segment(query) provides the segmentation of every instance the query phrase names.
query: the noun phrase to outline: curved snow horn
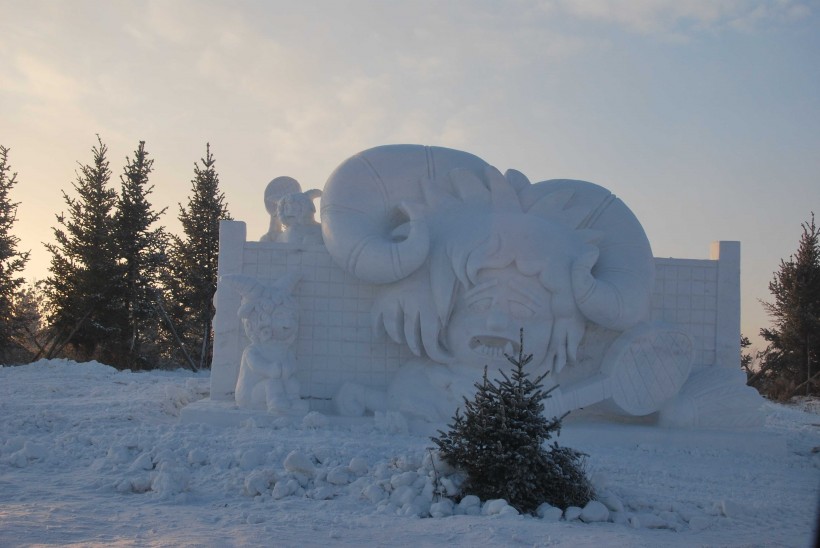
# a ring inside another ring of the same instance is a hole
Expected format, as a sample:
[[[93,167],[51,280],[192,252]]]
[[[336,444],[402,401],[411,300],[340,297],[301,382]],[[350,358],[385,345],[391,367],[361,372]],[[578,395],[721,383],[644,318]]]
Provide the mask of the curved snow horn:
[[[589,227],[601,232],[601,236],[595,245],[598,252],[597,260],[590,264],[591,255],[580,257],[572,267],[572,285],[578,307],[588,319],[605,327],[613,329],[625,330],[648,318],[650,312],[651,294],[654,284],[654,259],[650,244],[640,223],[628,207],[620,200],[613,196],[594,213],[594,218],[590,219]]]
[[[471,154],[449,149],[416,145],[388,145],[364,151],[343,162],[331,175],[324,188],[321,209],[322,230],[325,244],[333,259],[344,269],[365,281],[381,284],[394,282],[408,277],[427,261],[430,248],[430,230],[424,216],[425,209],[424,182],[434,180],[457,168],[469,168],[477,177],[482,177],[486,163]]]
[[[577,306],[588,320],[611,329],[625,330],[646,319],[649,314],[651,294],[654,284],[654,259],[649,241],[639,221],[625,204],[606,189],[589,182],[574,180],[551,180],[537,183],[521,192],[522,205],[528,213],[556,220],[577,230],[589,247],[576,258],[571,269],[572,292]]]
[[[321,198],[322,194],[322,190],[316,189],[311,189],[304,192],[304,193],[310,200],[314,200],[318,198]]]

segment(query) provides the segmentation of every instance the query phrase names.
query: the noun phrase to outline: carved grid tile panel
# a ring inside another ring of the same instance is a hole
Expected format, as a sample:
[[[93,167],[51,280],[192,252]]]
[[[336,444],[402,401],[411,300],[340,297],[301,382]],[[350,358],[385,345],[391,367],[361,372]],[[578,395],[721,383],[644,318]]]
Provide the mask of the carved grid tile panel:
[[[241,269],[220,264],[220,268],[271,282],[292,269],[302,272],[302,280],[296,291],[300,306],[300,326],[296,349],[299,362],[298,377],[302,385],[302,395],[311,397],[311,409],[332,412],[331,398],[343,382],[350,381],[374,388],[385,388],[400,364],[411,357],[409,350],[383,337],[373,337],[370,311],[374,296],[374,287],[357,280],[336,266],[323,246],[298,248],[284,244],[244,242]],[[717,286],[718,260],[656,259],[656,280],[652,300],[652,320],[661,320],[680,328],[693,338],[695,366],[715,363],[718,301]],[[220,382],[234,386],[242,349],[248,344],[237,318],[236,327],[217,335],[216,345],[222,344],[220,337],[236,341],[224,362],[234,370],[233,379]],[[235,318],[235,309],[216,313]],[[239,306],[237,297],[230,306]]]
[[[302,386],[302,395],[311,397],[311,410],[331,411],[330,399],[345,380],[376,388],[385,388],[401,362],[409,358],[409,350],[403,348],[386,338],[372,336],[371,308],[374,296],[374,286],[361,282],[337,267],[322,245],[297,250],[285,245],[255,243],[249,242],[245,248],[242,272],[246,275],[265,281],[274,281],[288,271],[297,270],[303,275],[296,292],[300,307],[300,325],[296,348],[299,364],[298,377]]]
[[[655,258],[656,278],[652,301],[651,319],[665,322],[680,328],[689,334],[693,340],[695,365],[715,364],[717,309],[718,305],[717,284],[718,261],[708,260],[670,259]]]

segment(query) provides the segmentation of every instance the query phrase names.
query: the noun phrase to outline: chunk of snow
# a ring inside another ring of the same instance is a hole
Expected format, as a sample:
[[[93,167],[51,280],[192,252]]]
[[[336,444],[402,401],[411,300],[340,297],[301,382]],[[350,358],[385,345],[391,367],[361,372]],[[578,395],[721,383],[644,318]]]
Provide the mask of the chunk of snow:
[[[481,515],[496,515],[502,513],[505,507],[509,506],[508,502],[504,499],[491,499],[482,504]]]
[[[340,486],[350,484],[351,478],[348,469],[344,466],[337,466],[327,471],[326,481],[329,483]]]
[[[560,520],[563,514],[563,512],[560,508],[553,506],[548,503],[541,503],[536,510],[536,515],[545,521],[550,522],[556,522]]]
[[[591,500],[584,507],[580,515],[581,520],[587,523],[600,522],[606,522],[609,518],[609,510],[604,504],[596,500]]]
[[[287,455],[284,461],[284,468],[289,471],[294,472],[301,473],[309,477],[313,476],[315,472],[315,467],[311,458],[301,452],[294,450]]]
[[[476,495],[467,495],[461,499],[457,506],[457,514],[474,515],[480,514],[481,510],[481,501]]]
[[[438,518],[447,517],[453,515],[454,511],[454,505],[452,500],[444,498],[439,501],[435,502],[430,505],[430,513],[431,517]]]
[[[417,495],[417,491],[407,484],[394,489],[390,496],[390,502],[400,507],[413,502]]]
[[[130,471],[135,471],[144,470],[142,471],[152,470],[154,467],[154,463],[149,453],[141,453],[134,461],[129,468]]]
[[[204,465],[208,463],[208,453],[204,449],[200,448],[195,448],[188,452],[187,460],[191,464],[200,465]]]
[[[361,457],[353,457],[348,465],[350,472],[358,476],[362,476],[366,474],[369,470],[369,465],[367,460]]]
[[[413,485],[419,477],[417,472],[409,471],[403,473],[392,475],[390,482],[394,489],[406,485]]]
[[[266,457],[262,450],[258,448],[252,448],[242,452],[242,453],[239,459],[240,469],[247,471],[256,468],[265,463]]]
[[[614,512],[624,512],[624,507],[622,501],[616,496],[609,492],[604,491],[598,495],[597,500],[604,504],[609,511]]]
[[[362,490],[362,496],[371,502],[371,503],[376,504],[384,500],[388,495],[380,485],[376,484],[370,484]]]
[[[298,493],[302,488],[296,480],[292,478],[278,480],[272,490],[272,497],[275,499],[281,499]]]
[[[583,509],[579,507],[575,506],[571,506],[566,508],[564,512],[564,519],[567,521],[571,521],[579,519]]]
[[[270,470],[258,469],[260,470],[255,470],[246,476],[244,483],[244,493],[250,496],[255,496],[264,494],[270,491],[276,480],[274,472]]]

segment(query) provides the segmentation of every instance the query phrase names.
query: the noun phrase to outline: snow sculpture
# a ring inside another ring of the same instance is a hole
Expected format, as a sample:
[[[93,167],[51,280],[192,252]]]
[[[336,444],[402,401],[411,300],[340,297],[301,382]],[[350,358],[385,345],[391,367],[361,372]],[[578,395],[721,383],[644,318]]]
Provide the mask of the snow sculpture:
[[[307,403],[300,399],[300,385],[294,376],[296,368],[296,358],[292,348],[298,329],[298,307],[292,295],[294,289],[299,280],[299,274],[287,274],[271,286],[266,286],[251,278],[239,275],[228,276],[224,279],[235,286],[242,295],[242,303],[237,314],[242,320],[246,335],[251,342],[243,351],[235,394],[238,407],[252,409],[264,409],[273,414],[305,414],[308,409]]]
[[[320,197],[322,193],[318,190],[310,190],[302,193],[300,183],[291,177],[284,176],[273,179],[265,189],[265,206],[271,218],[269,231],[261,237],[261,241],[273,241],[286,243],[307,244],[322,244],[321,227],[314,217],[316,211],[313,200]]]
[[[575,180],[549,180],[533,183],[514,169],[503,174],[476,156],[452,149],[394,144],[367,150],[343,162],[331,175],[323,191],[302,191],[298,181],[288,177],[275,178],[267,187],[265,205],[271,216],[270,231],[258,242],[247,241],[245,224],[226,220],[220,226],[219,289],[217,293],[211,396],[214,411],[233,404],[283,412],[310,410],[354,416],[374,415],[403,424],[447,421],[488,365],[491,374],[510,366],[504,355],[518,353],[518,330],[523,328],[534,374],[550,371],[547,382],[559,384],[545,412],[557,415],[582,407],[589,412],[643,417],[673,427],[750,427],[760,423],[760,398],[736,377],[740,348],[740,242],[714,242],[709,260],[655,258],[640,222],[620,199],[599,185]],[[287,287],[293,339],[262,339],[250,321],[251,302]],[[322,196],[321,226],[313,218],[313,199]],[[224,281],[244,276],[242,294]],[[273,371],[256,375],[257,363],[273,364]],[[285,281],[296,272],[302,277],[298,287]],[[244,319],[246,339],[236,318],[237,308]],[[259,289],[275,279],[276,291]],[[299,369],[294,371],[293,354],[299,354]]]
[[[509,367],[505,354],[517,354],[519,328],[523,327],[536,363],[557,374],[579,362],[579,347],[590,324],[608,331],[614,343],[605,355],[586,357],[595,362],[587,377],[571,383],[552,399],[556,413],[603,402],[620,413],[643,415],[656,411],[682,387],[691,367],[691,342],[685,333],[648,320],[654,271],[652,252],[643,229],[628,207],[604,188],[584,181],[554,180],[531,184],[522,173],[509,169],[504,175],[472,154],[444,148],[398,145],[373,148],[348,159],[332,174],[324,189],[322,212],[324,240],[330,254],[340,266],[360,279],[380,285],[373,311],[374,322],[395,341],[407,345],[417,358],[400,369],[384,395],[353,384],[344,385],[337,396],[338,409],[345,415],[392,409],[426,420],[448,419],[486,364],[491,370]]]

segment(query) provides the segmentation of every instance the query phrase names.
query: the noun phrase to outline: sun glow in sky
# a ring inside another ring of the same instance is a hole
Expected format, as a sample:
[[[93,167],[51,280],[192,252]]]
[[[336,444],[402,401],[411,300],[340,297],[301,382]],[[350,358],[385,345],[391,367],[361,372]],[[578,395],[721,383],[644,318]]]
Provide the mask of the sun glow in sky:
[[[32,250],[27,276],[45,278],[50,257],[42,243],[52,241],[56,215],[66,209],[61,191],[71,194],[77,162],[90,163],[97,133],[108,146],[114,184],[141,139],[154,161],[152,204],[168,208],[162,223],[178,233],[178,203],[186,203],[195,164],[209,141],[232,216],[248,223],[249,238],[266,232],[268,219],[261,199],[266,183],[275,176],[291,175],[306,188],[320,188],[337,164],[360,150],[387,143],[419,143],[468,150],[502,170],[515,167],[534,181],[555,178],[587,179],[609,188],[630,206],[644,225],[656,256],[707,258],[712,240],[742,241],[742,331],[752,337],[769,322],[758,300],[769,298],[767,285],[781,260],[795,251],[803,222],[820,209],[820,3],[807,0],[483,0],[415,1],[349,0],[294,1],[76,0],[69,2],[0,0],[0,143],[11,149],[10,162],[19,179],[12,198],[20,203],[16,228],[23,250]]]

